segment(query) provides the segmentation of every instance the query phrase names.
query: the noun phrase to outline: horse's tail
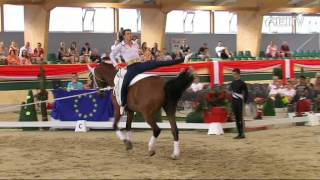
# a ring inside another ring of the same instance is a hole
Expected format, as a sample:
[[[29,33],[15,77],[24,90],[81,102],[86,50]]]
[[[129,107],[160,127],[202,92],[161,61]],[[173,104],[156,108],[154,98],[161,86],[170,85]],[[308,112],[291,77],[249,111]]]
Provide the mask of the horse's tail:
[[[178,75],[179,76],[175,78],[166,82],[165,89],[165,102],[163,106],[164,109],[168,117],[174,117],[176,112],[176,107],[179,100],[185,90],[190,86],[194,79],[192,71],[190,69],[186,69]]]

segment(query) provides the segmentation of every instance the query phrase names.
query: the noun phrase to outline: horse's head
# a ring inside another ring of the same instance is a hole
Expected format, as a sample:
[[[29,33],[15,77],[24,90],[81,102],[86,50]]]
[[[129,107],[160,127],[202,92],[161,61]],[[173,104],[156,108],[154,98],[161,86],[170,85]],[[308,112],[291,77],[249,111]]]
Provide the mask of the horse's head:
[[[96,85],[97,86],[99,87],[97,88],[114,87],[114,78],[116,74],[117,71],[116,70],[112,64],[102,62],[102,63],[95,68],[94,72],[95,76],[94,74]],[[103,94],[102,90],[101,92],[100,90],[99,94]]]

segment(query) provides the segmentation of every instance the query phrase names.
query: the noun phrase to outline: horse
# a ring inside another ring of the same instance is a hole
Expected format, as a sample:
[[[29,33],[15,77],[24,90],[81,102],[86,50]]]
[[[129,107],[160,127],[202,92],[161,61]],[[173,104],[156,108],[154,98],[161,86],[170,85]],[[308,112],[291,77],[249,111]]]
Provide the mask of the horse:
[[[131,126],[135,112],[141,113],[146,122],[152,127],[153,134],[148,143],[148,150],[149,156],[153,156],[156,152],[155,149],[156,141],[159,136],[161,131],[156,122],[155,114],[163,108],[166,113],[169,120],[174,141],[173,153],[171,155],[171,159],[178,159],[180,155],[179,140],[179,135],[176,120],[176,109],[178,101],[183,93],[191,84],[194,78],[192,70],[187,68],[181,72],[178,76],[173,79],[166,82],[158,76],[153,76],[145,78],[137,82],[129,88],[127,96],[127,114],[126,129],[127,133],[126,135],[119,129],[118,124],[121,116],[120,113],[120,108],[114,95],[112,98],[114,109],[114,118],[113,129],[115,130],[118,137],[125,145],[127,150],[131,150],[133,148],[132,141]],[[105,87],[114,87],[114,81],[117,71],[112,64],[102,63],[96,67],[94,71],[95,84],[100,88]]]

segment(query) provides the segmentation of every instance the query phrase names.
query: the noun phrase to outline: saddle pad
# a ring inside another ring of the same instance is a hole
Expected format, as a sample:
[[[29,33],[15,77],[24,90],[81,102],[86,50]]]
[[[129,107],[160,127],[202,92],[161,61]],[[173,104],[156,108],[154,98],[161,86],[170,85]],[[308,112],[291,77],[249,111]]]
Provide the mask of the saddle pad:
[[[153,74],[140,74],[136,76],[135,77],[132,81],[131,81],[129,86],[131,86],[135,84],[136,83],[141,80],[149,77],[157,76],[159,75]]]

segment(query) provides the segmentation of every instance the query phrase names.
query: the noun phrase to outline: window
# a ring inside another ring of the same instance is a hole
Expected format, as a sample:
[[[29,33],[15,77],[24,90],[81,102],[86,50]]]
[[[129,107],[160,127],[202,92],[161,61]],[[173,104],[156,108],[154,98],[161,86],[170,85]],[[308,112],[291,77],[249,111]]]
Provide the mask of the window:
[[[237,16],[235,13],[224,11],[215,11],[214,14],[214,32],[217,34],[233,34],[237,33]]]
[[[131,29],[132,32],[140,32],[141,30],[141,15],[139,10],[133,9],[119,9],[119,26],[124,28],[125,29]]]
[[[52,10],[51,9],[50,18],[50,23],[49,30],[52,31],[57,31],[76,32],[81,32],[82,30],[82,8],[59,7],[58,7],[57,7]]]
[[[114,18],[113,9],[109,8],[77,8],[61,7],[57,7],[52,10],[50,16],[50,28],[49,26],[50,31],[56,31],[77,32],[114,32]]]
[[[4,22],[4,31],[24,31],[24,7],[19,5],[9,5],[5,4],[4,6],[3,4]]]
[[[320,33],[320,15],[313,15],[315,16],[309,15],[299,15],[295,17],[296,19],[296,32],[299,33],[307,34],[312,33]]]
[[[263,18],[262,33],[270,34],[285,33],[292,33],[292,24],[293,20],[292,16],[284,15],[267,15],[269,16],[264,16]]]
[[[167,15],[166,28],[166,32],[179,33],[210,33],[210,12],[208,11],[182,11],[174,10],[176,11],[172,11]]]

